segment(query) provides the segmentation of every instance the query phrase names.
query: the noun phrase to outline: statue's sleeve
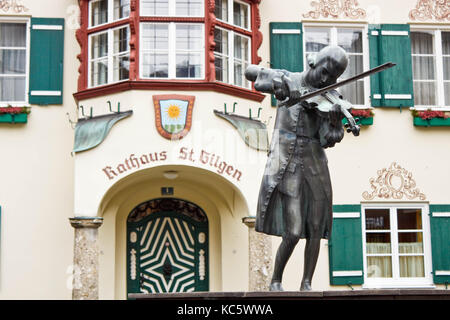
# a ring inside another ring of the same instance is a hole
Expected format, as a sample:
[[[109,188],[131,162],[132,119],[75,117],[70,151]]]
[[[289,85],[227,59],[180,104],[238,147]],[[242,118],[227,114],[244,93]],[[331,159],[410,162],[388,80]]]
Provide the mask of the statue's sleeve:
[[[274,81],[276,82],[277,81],[281,82],[282,80],[282,76],[285,75],[290,75],[290,72],[286,71],[287,70],[275,69],[262,69],[258,74],[258,75],[255,82],[255,89],[262,92],[267,93],[274,94]]]

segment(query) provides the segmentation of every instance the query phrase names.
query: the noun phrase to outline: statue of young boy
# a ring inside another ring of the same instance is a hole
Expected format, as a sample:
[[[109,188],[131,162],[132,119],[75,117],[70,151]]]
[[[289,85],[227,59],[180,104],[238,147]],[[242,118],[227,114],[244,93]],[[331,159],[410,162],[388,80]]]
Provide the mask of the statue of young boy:
[[[314,103],[305,102],[295,103],[295,99],[304,94],[335,83],[345,70],[348,64],[347,54],[341,47],[329,46],[308,58],[310,69],[300,73],[294,73],[284,70],[266,69],[253,65],[249,66],[246,71],[247,79],[255,82],[255,89],[262,92],[274,94],[279,101],[292,101],[291,105],[278,106],[273,136],[259,195],[256,220],[256,231],[283,237],[277,252],[270,288],[271,291],[282,291],[282,277],[284,268],[300,238],[307,238],[304,256],[304,270],[300,290],[311,290],[311,281],[316,265],[322,238],[329,239],[332,225],[332,188],[324,148],[332,147],[343,139],[344,131],[342,123],[343,115],[339,105],[333,105],[328,112],[320,112]]]

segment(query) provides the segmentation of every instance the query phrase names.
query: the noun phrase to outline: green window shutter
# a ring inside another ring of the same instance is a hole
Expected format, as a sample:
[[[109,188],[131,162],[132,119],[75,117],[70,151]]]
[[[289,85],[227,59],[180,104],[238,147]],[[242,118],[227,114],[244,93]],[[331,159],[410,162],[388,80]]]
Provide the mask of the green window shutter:
[[[270,22],[270,50],[271,68],[276,69],[285,69],[292,72],[299,72],[303,71],[303,47],[302,24],[294,22]],[[272,106],[277,106],[277,101],[272,94]]]
[[[30,55],[30,70],[29,93],[29,100],[30,104],[46,105],[51,104],[62,104],[63,100],[63,67],[64,45],[64,18],[31,18]]]
[[[410,29],[409,25],[397,24],[384,24],[380,25],[369,25],[369,32],[370,62],[371,69],[386,62],[392,62],[397,64],[392,68],[371,76],[371,96],[372,106],[377,107],[383,106],[388,107],[409,107],[414,106],[414,101],[410,36]]]
[[[433,275],[434,283],[439,284],[450,283],[450,205],[430,205],[430,225],[431,233],[432,253]]]
[[[362,228],[361,225],[361,205],[333,205],[333,222],[332,233],[328,245],[329,249],[330,285],[355,285],[364,283],[363,270]]]

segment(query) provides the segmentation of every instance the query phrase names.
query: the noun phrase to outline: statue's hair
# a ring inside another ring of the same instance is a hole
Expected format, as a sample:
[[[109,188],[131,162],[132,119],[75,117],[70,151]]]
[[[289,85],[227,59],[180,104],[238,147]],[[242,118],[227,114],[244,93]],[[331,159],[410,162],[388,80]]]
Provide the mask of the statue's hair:
[[[313,69],[316,65],[316,64],[324,59],[331,59],[338,63],[344,70],[347,68],[349,59],[347,54],[344,49],[338,46],[327,46],[323,48],[323,49],[316,53],[312,53],[308,55],[307,59],[308,65]]]

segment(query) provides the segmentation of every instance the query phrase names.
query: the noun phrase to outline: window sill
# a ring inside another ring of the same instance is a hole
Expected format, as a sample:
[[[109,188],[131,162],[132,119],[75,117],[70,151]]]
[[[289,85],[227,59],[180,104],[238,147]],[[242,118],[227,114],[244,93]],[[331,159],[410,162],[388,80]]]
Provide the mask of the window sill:
[[[226,94],[237,97],[248,99],[253,101],[260,102],[265,98],[264,94],[258,92],[228,84],[217,82],[194,81],[190,80],[180,81],[156,80],[143,80],[129,81],[131,80],[122,82],[86,89],[73,94],[74,98],[78,101],[108,95],[114,93],[131,90],[171,90],[194,91],[213,91]]]
[[[437,287],[433,284],[425,284],[409,285],[405,285],[399,284],[401,285],[389,284],[363,284],[361,288],[365,290],[382,289],[434,289]]]

